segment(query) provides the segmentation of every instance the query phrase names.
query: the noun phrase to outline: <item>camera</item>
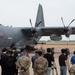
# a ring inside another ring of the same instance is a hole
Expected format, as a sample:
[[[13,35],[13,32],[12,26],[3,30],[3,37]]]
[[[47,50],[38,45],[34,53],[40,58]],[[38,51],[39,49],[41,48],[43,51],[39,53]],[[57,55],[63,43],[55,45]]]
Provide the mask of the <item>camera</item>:
[[[50,52],[53,56],[55,52],[54,53],[54,48],[53,47],[51,48],[47,48],[47,52]]]
[[[52,54],[56,53],[54,52],[54,48],[52,48],[54,47],[50,48],[51,55]]]
[[[66,56],[70,55],[70,51],[67,47],[65,50],[65,52]]]

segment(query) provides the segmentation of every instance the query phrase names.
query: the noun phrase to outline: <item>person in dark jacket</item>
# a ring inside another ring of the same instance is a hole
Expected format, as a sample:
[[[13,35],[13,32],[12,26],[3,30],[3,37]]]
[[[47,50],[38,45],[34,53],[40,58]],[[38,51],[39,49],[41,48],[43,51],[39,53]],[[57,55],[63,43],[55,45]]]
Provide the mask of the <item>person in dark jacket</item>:
[[[59,57],[59,61],[60,71],[60,75],[67,75],[67,58],[65,54],[65,49],[61,49],[61,55]]]
[[[32,63],[32,66],[34,74],[35,75],[36,75],[36,73],[34,67],[34,62],[38,57],[38,51],[35,51],[35,55],[34,56],[33,55],[31,59]]]
[[[51,52],[51,48],[47,48],[47,53],[43,56],[47,59],[48,63],[48,69],[46,75],[50,75],[51,73],[51,67],[54,66],[55,68],[55,63],[53,54]],[[53,63],[53,64],[52,65],[52,63]]]
[[[15,75],[15,59],[13,55],[12,57],[12,51],[7,51],[6,60],[5,64],[6,70],[6,75]]]
[[[2,51],[1,58],[0,62],[1,61],[0,65],[1,63],[1,75],[6,75],[6,65],[5,67],[6,59],[6,51],[8,51],[4,48]]]
[[[15,62],[15,64],[17,61],[17,59],[16,59],[18,55],[18,52],[16,51],[14,51],[14,56],[13,54]],[[14,69],[15,67],[15,75],[18,75],[18,68],[16,66],[16,63],[15,65]]]

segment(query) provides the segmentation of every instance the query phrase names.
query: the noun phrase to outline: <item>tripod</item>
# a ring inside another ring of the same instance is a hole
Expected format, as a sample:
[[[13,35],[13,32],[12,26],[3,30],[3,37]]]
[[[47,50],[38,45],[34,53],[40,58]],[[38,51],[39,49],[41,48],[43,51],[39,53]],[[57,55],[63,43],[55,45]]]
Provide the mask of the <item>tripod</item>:
[[[56,75],[58,75],[57,68],[55,68],[52,64],[52,69],[51,67],[52,71],[52,75],[54,75],[54,68],[56,72]]]

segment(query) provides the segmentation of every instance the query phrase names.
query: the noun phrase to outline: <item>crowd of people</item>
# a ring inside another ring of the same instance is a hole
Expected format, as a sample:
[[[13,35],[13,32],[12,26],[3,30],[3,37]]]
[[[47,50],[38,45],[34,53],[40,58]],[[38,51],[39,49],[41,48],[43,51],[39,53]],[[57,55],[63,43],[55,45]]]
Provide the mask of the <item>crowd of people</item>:
[[[47,48],[47,50],[48,51],[44,52],[41,50],[36,50],[34,55],[31,57],[30,57],[28,52],[24,49],[19,50],[21,49],[18,50],[20,51],[15,50],[11,50],[3,49],[1,55],[0,61],[1,69],[1,75],[19,75],[17,74],[22,75],[31,75],[29,71],[29,69],[32,62],[33,75],[51,75],[51,70],[53,69],[57,70],[56,63],[55,65],[54,49],[52,48]],[[68,61],[68,55],[71,54],[67,51],[65,50],[67,49],[61,49],[61,53],[58,58],[60,69],[60,75],[67,75],[67,68],[69,65],[67,59]],[[71,58],[70,63],[71,61],[72,66],[69,70],[70,75],[75,75],[75,51],[74,51],[73,55],[74,54]]]

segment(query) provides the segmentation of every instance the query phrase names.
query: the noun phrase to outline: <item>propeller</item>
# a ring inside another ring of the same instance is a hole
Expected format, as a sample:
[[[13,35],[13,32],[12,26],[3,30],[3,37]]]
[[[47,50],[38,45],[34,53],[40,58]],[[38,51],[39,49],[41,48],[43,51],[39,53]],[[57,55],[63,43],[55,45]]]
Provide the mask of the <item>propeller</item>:
[[[63,22],[63,17],[61,17],[61,21],[62,21],[64,27],[65,27],[64,20]]]
[[[31,36],[36,36],[37,33],[36,28],[37,26],[38,28],[39,24],[43,21],[41,21],[35,24],[36,27],[34,28],[32,24],[32,23],[31,19],[29,19],[31,27],[32,27],[31,30]]]
[[[73,19],[69,24],[67,27],[69,27],[74,20],[75,22],[75,19]]]
[[[35,24],[36,27],[40,26],[38,25],[43,21],[39,21],[41,22]]]
[[[61,20],[63,24],[64,28],[63,34],[64,33],[66,37],[69,37],[72,32],[72,28],[71,30],[70,26],[75,20],[74,18],[71,22],[70,22],[68,26],[65,26],[63,19],[63,17],[61,17]]]
[[[73,19],[69,24],[67,27],[68,29],[69,27],[73,22],[74,20],[75,22],[75,19]],[[65,27],[66,27],[63,20],[63,17],[61,17],[61,20],[64,26]]]
[[[33,28],[31,29],[34,29],[32,23],[31,19],[29,19],[31,27]]]

